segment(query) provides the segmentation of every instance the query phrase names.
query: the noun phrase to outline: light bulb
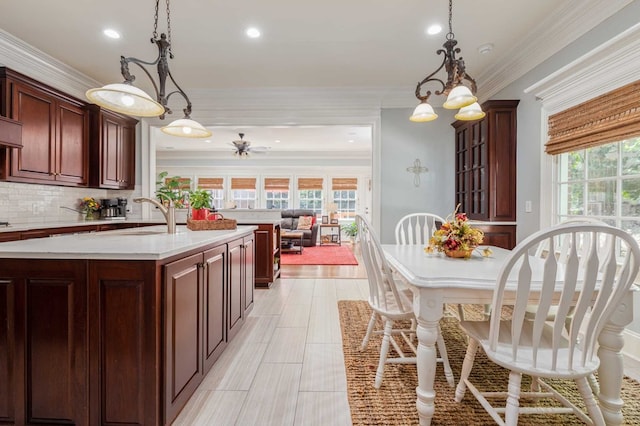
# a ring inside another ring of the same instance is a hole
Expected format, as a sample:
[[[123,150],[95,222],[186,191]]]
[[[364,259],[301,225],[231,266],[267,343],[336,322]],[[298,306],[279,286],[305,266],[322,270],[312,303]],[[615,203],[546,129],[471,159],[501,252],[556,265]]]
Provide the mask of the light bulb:
[[[128,107],[133,105],[135,102],[134,98],[132,96],[128,95],[123,95],[121,98],[121,100],[122,104]]]
[[[183,130],[183,133],[189,135],[187,134],[191,134],[192,130],[190,127],[185,126],[182,130]]]

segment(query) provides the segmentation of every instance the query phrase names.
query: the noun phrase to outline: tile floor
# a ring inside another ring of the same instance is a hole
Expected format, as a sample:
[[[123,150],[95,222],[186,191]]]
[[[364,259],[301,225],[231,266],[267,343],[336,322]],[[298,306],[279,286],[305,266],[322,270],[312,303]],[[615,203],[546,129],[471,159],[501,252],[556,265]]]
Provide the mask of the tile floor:
[[[350,413],[346,392],[346,382],[341,345],[341,336],[337,305],[337,299],[366,300],[368,292],[366,279],[284,279],[279,280],[268,290],[256,290],[254,308],[237,337],[231,342],[173,424],[177,426],[196,425],[238,425],[242,426],[293,425],[351,425]],[[636,380],[640,380],[640,361],[625,360],[626,372]]]

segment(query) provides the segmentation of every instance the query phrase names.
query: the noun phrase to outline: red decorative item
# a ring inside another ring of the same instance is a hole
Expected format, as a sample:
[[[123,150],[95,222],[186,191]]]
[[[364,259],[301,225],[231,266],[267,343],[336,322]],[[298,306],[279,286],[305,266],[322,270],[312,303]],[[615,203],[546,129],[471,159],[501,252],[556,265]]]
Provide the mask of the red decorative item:
[[[192,209],[192,215],[191,215],[193,220],[205,220],[207,219],[208,209]]]

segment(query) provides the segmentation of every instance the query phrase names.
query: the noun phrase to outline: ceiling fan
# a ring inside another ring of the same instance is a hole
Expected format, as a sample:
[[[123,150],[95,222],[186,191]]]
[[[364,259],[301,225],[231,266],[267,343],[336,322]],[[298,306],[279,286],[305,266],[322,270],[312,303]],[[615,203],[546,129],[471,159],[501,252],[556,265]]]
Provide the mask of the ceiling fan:
[[[245,133],[238,133],[240,139],[232,142],[235,149],[234,155],[241,157],[247,157],[251,153],[265,153],[271,148],[264,146],[251,146],[251,142],[243,139]]]

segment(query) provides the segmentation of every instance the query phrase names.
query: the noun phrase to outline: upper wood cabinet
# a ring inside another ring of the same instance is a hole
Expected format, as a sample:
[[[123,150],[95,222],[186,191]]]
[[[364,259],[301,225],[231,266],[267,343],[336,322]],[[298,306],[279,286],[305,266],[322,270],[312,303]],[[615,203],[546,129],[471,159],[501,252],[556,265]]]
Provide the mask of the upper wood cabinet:
[[[482,107],[486,114],[485,119],[474,121],[457,121],[452,124],[455,129],[455,149],[456,157],[455,194],[456,204],[460,204],[459,211],[467,213],[468,217],[475,220],[512,222],[516,220],[516,162],[517,110],[518,100],[496,100],[483,103]]]
[[[88,139],[89,125],[88,116],[84,103],[59,91],[6,68],[0,67],[0,115],[22,122],[22,149],[3,148],[0,152],[0,178],[3,180],[73,186],[88,186]]]
[[[133,189],[135,182],[135,127],[138,121],[134,119],[104,110],[95,105],[89,105],[91,125],[91,142],[90,185],[94,187],[116,189]]]

